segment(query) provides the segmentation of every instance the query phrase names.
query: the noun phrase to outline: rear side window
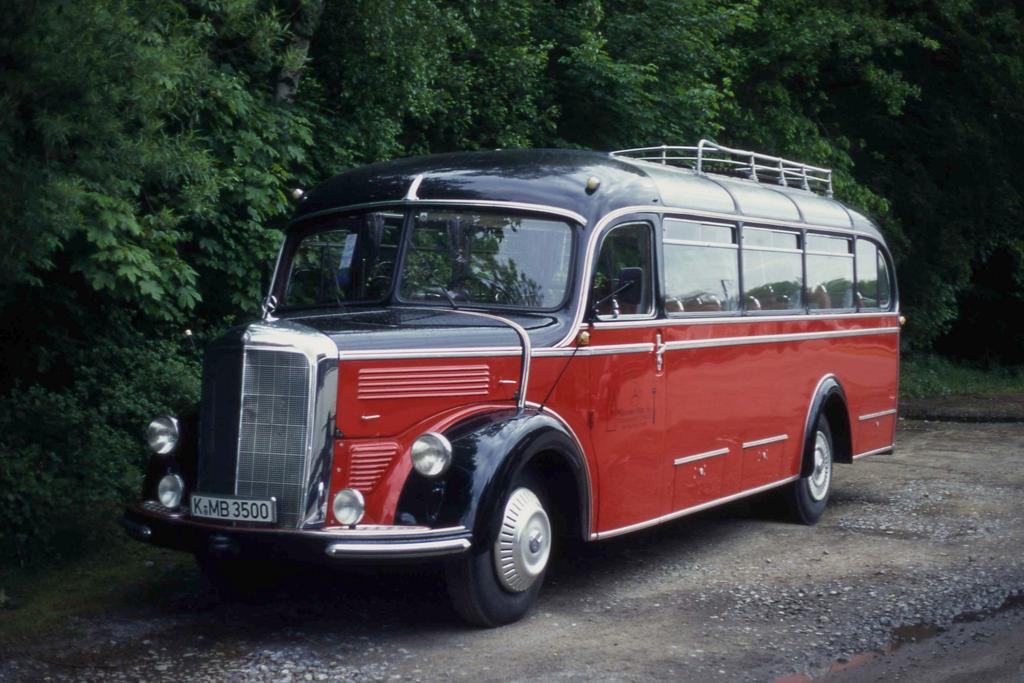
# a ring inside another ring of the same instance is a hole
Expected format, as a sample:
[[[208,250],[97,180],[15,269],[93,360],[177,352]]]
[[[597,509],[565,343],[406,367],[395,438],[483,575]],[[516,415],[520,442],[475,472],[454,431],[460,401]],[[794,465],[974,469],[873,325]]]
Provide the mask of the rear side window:
[[[854,267],[852,240],[842,237],[808,234],[806,238],[807,306],[811,309],[852,309],[854,305],[853,289]]]
[[[804,307],[802,294],[803,286],[802,250],[800,244],[800,235],[793,232],[753,228],[743,228],[743,251],[744,303],[746,310],[753,312],[763,310],[798,310]]]
[[[857,285],[856,302],[858,307],[862,309],[876,309],[887,310],[891,304],[891,275],[888,264],[881,250],[872,242],[862,239],[858,239],[856,245],[856,263]]]
[[[663,248],[665,267],[665,288],[664,305],[667,313],[710,313],[724,311],[737,311],[739,307],[739,266],[735,226],[702,223],[668,218],[663,221]]]

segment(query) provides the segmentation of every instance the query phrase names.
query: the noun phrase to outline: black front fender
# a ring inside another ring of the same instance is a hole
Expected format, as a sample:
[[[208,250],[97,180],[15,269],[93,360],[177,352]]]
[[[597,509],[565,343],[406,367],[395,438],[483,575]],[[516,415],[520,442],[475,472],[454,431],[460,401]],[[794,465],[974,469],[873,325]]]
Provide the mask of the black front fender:
[[[553,454],[572,471],[576,481],[582,534],[589,532],[590,484],[586,462],[580,446],[570,429],[552,415],[535,410],[528,410],[521,414],[504,411],[475,416],[444,431],[453,446],[453,463],[445,474],[436,478],[426,478],[413,469],[403,489],[396,511],[396,522],[426,524],[436,528],[463,526],[473,531],[474,546],[484,547],[493,541],[495,530],[488,524],[497,514],[518,474],[528,467],[535,456],[544,453]]]

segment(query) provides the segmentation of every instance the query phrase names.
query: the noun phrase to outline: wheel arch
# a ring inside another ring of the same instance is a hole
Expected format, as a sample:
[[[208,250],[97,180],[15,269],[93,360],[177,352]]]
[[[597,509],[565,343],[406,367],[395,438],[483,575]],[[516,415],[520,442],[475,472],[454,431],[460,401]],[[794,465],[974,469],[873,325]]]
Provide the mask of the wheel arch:
[[[828,420],[833,442],[833,462],[852,463],[852,439],[851,426],[845,391],[836,375],[829,374],[820,379],[811,398],[804,427],[800,477],[807,477],[813,469],[812,455],[815,430],[815,426],[820,416],[824,416]]]
[[[474,546],[493,542],[493,532],[488,523],[503,504],[517,476],[528,470],[538,472],[549,486],[547,494],[564,529],[585,540],[589,537],[592,505],[592,491],[589,470],[582,446],[571,429],[558,415],[545,410],[530,407],[525,412],[501,411],[473,416],[450,426],[443,432],[452,444],[454,461],[448,472],[438,479],[428,479],[412,471],[400,497],[395,519],[407,514],[418,523],[425,521],[434,526],[464,526],[472,530]]]

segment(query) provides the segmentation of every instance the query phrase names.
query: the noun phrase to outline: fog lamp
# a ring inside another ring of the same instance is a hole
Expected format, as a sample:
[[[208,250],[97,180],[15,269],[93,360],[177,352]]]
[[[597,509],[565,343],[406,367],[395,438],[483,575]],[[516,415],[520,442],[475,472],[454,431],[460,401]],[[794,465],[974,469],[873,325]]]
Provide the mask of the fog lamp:
[[[363,517],[365,504],[363,496],[358,490],[348,488],[340,491],[336,494],[333,500],[332,509],[334,516],[339,523],[346,525],[356,525]]]
[[[170,474],[163,477],[158,484],[157,493],[159,501],[164,507],[171,508],[177,508],[181,503],[183,496],[185,487],[184,482],[181,477],[175,474]]]
[[[148,425],[146,437],[149,446],[157,455],[166,455],[171,453],[177,446],[180,434],[179,423],[175,417],[163,416],[155,419]]]
[[[427,432],[416,439],[412,446],[410,453],[413,464],[417,471],[427,477],[435,477],[444,473],[451,464],[452,456],[452,446],[448,439],[441,434],[434,432]]]

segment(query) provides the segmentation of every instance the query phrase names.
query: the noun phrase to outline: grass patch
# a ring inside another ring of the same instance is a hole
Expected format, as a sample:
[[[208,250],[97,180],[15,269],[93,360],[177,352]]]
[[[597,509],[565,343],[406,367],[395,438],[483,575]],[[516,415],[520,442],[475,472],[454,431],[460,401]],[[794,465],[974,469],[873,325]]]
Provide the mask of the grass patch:
[[[152,604],[156,598],[195,580],[191,555],[152,547],[123,538],[111,539],[108,546],[88,556],[61,563],[58,567],[32,570],[0,568],[0,644],[22,643],[59,630],[73,617],[86,616],[116,609]]]
[[[982,367],[956,363],[940,356],[929,355],[902,358],[901,367],[900,392],[903,399],[932,398],[946,396],[987,396],[1011,394],[1024,394],[1024,366],[1010,367]]]

